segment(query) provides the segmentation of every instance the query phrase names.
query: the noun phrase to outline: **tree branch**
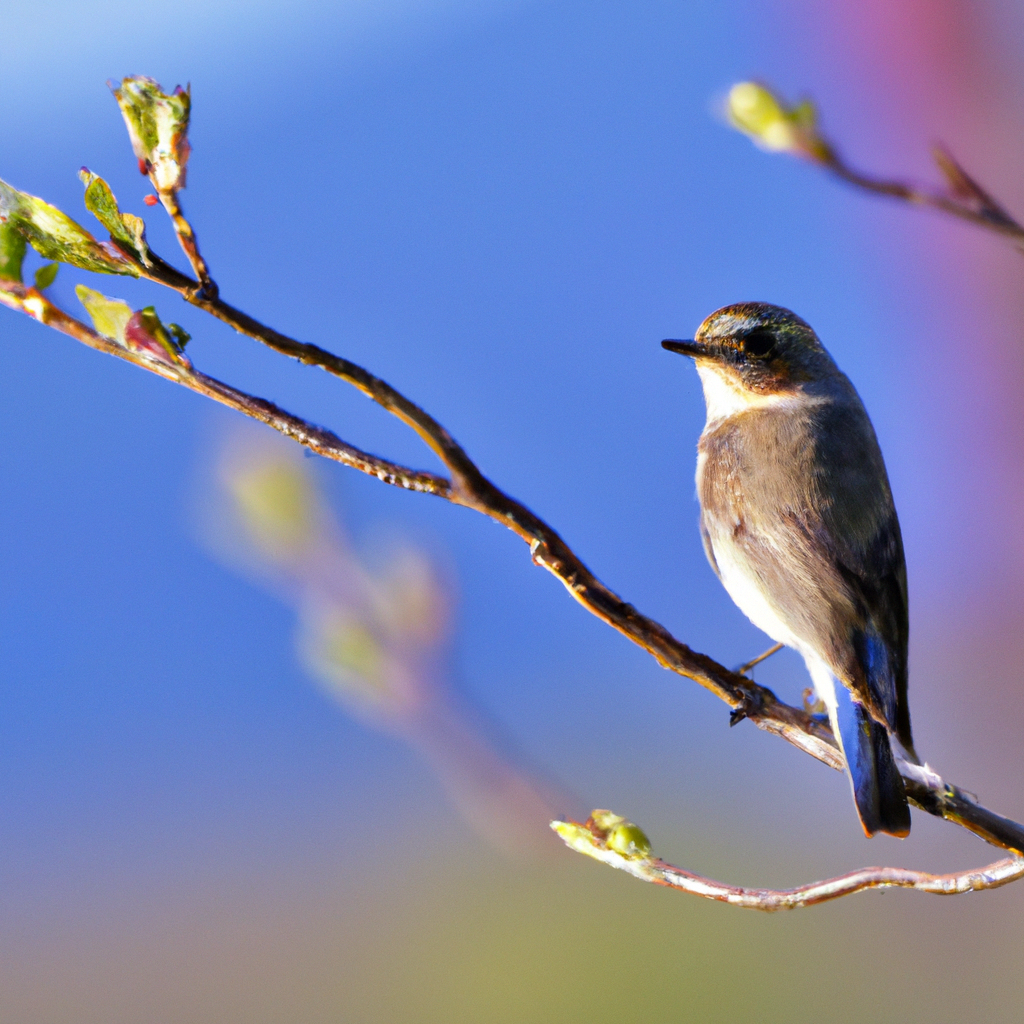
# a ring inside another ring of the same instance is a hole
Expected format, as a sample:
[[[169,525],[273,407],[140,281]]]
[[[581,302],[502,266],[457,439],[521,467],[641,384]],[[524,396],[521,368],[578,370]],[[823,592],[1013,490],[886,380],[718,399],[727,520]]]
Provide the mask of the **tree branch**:
[[[969,222],[1009,239],[1024,253],[1024,227],[1015,220],[985,191],[975,182],[944,147],[934,146],[932,152],[933,158],[950,185],[947,193],[924,189],[901,182],[869,176],[855,170],[830,146],[828,157],[820,162],[821,166],[836,177],[862,190],[904,201],[913,205],[928,207]]]
[[[594,576],[552,527],[488,480],[453,437],[435,419],[387,383],[361,367],[312,344],[300,342],[262,324],[216,297],[209,297],[196,289],[196,283],[157,258],[142,274],[179,292],[185,300],[278,352],[317,367],[353,385],[416,431],[452,473],[452,488],[444,497],[453,503],[474,509],[509,528],[530,545],[533,562],[551,572],[582,606],[654,656],[662,666],[699,683],[732,708],[731,725],[747,717],[763,730],[775,734],[840,772],[845,766],[830,728],[822,719],[780,701],[773,692],[680,642],[660,624],[637,611]],[[1024,851],[1024,826],[986,810],[957,787],[946,783],[935,773],[907,763],[903,770],[908,796],[919,808],[965,827],[994,845]]]
[[[450,490],[450,481],[437,475],[408,468],[365,452],[343,441],[330,431],[290,414],[268,401],[248,394],[185,365],[174,365],[122,346],[62,311],[37,290],[16,282],[0,279],[0,303],[21,312],[103,353],[117,357],[262,422],[320,455],[359,470],[384,482],[407,489],[447,497]]]
[[[150,268],[140,268],[143,276],[178,291],[185,300],[278,352],[319,368],[354,386],[414,430],[453,474],[446,498],[454,504],[473,509],[508,527],[530,546],[533,562],[550,571],[585,608],[653,655],[662,666],[696,681],[733,708],[733,725],[746,717],[840,771],[844,765],[827,725],[806,712],[780,702],[770,690],[700,654],[674,638],[664,626],[642,614],[607,587],[586,566],[551,526],[488,480],[457,441],[433,417],[380,378],[360,366],[310,343],[300,342],[266,326],[218,298],[205,297],[194,281],[155,257]]]
[[[321,367],[357,387],[416,430],[452,471],[454,483],[436,475],[399,466],[347,444],[332,433],[189,368],[171,365],[125,349],[59,310],[37,291],[11,282],[0,282],[0,300],[101,351],[118,356],[268,424],[312,450],[396,486],[432,494],[480,512],[509,528],[530,545],[533,561],[553,574],[582,606],[654,656],[662,666],[699,683],[732,708],[732,725],[747,717],[760,728],[783,739],[840,772],[845,764],[825,721],[779,700],[772,691],[683,644],[659,623],[642,614],[602,583],[547,523],[488,481],[457,442],[429,415],[382,380],[353,363],[310,344],[298,342],[263,325],[220,300],[198,294],[195,282],[152,255],[145,276],[176,289],[189,301],[280,352]],[[945,783],[937,774],[915,765],[901,765],[909,798],[924,811],[963,826],[994,845],[1024,851],[1024,827],[985,809],[958,787]]]
[[[868,192],[893,198],[915,205],[928,207],[969,222],[1007,238],[1024,253],[1024,227],[966,172],[945,147],[937,145],[932,148],[932,156],[946,183],[946,191],[920,188],[903,182],[866,175],[852,168],[820,129],[817,112],[809,99],[791,106],[765,85],[755,82],[741,82],[730,89],[725,113],[733,126],[750,137],[764,150],[788,153],[818,166],[845,182]]]
[[[1024,877],[1024,856],[1008,857],[981,868],[954,874],[937,874],[887,867],[866,867],[830,879],[783,890],[739,887],[713,880],[673,866],[651,855],[649,842],[638,827],[609,811],[595,810],[587,822],[553,821],[551,827],[571,849],[628,873],[641,880],[740,907],[770,912],[811,906],[867,890],[897,887],[941,895],[953,895],[996,888]]]

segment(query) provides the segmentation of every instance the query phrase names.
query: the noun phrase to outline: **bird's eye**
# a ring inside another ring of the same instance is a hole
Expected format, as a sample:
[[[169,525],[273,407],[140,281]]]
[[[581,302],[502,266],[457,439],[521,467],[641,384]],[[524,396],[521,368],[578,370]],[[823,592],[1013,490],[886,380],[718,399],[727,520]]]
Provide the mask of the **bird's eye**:
[[[745,353],[755,358],[765,358],[771,354],[775,347],[777,338],[771,330],[762,329],[753,331],[744,337],[743,346]]]

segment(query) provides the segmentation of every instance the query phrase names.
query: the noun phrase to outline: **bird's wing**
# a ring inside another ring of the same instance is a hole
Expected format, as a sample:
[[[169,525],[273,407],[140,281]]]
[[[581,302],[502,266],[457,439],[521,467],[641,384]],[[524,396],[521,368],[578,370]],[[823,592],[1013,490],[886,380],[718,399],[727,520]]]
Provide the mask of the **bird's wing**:
[[[700,524],[700,533],[703,546],[707,559],[716,575],[721,581],[722,575],[716,559],[711,539],[703,517],[701,517]]]
[[[717,558],[742,567],[743,576],[754,582],[787,630],[821,658],[912,753],[907,693],[907,591],[902,540],[875,432],[855,395],[851,400],[820,405],[802,417],[765,414],[754,431],[749,421],[707,439],[705,467],[701,482],[702,529]]]
[[[865,541],[852,541],[825,518],[837,569],[855,600],[861,623],[853,632],[853,641],[858,661],[863,669],[866,683],[884,713],[887,722],[909,753],[914,754],[908,700],[908,673],[907,656],[909,629],[907,583],[904,552],[898,520],[886,486],[884,509],[878,516],[874,534]]]

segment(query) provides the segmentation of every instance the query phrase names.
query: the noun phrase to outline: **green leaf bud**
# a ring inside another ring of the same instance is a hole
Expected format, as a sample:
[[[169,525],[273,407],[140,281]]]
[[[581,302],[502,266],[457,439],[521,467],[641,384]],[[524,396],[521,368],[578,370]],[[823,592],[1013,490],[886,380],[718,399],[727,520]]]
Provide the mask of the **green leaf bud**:
[[[178,366],[191,367],[190,361],[185,357],[160,320],[153,306],[149,306],[132,314],[125,328],[125,340],[128,347],[145,353],[162,362]]]
[[[157,81],[143,76],[125,77],[120,86],[113,89],[127,127],[135,155],[139,161],[140,171],[149,176],[158,193],[175,192],[185,187],[187,162],[190,151],[187,135],[190,113],[190,91],[179,87],[170,95],[164,93]]]
[[[130,306],[121,300],[109,298],[80,283],[75,290],[78,298],[91,318],[96,332],[127,347],[125,331],[133,312]]]
[[[41,292],[51,286],[56,278],[59,268],[59,264],[55,263],[49,263],[39,268],[35,273],[34,278],[35,288]]]
[[[611,829],[605,840],[609,849],[625,857],[632,858],[644,858],[649,857],[652,851],[651,843],[642,829],[632,822],[625,821]]]
[[[25,237],[12,222],[0,222],[0,280],[22,282],[22,266],[26,249],[26,242]]]
[[[785,152],[817,162],[827,161],[831,156],[831,148],[818,132],[816,111],[810,100],[804,99],[794,107],[789,107],[768,88],[756,82],[741,82],[732,87],[726,100],[726,115],[731,125],[750,137],[759,147],[770,151]]]

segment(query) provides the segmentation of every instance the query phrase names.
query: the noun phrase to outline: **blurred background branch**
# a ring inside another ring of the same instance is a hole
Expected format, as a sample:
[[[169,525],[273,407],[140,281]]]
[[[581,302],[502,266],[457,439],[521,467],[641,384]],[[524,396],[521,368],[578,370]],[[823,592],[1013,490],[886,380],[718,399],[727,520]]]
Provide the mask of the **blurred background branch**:
[[[552,852],[546,821],[567,798],[529,775],[488,736],[490,730],[453,685],[450,644],[454,596],[424,551],[405,542],[392,545],[381,565],[373,570],[357,557],[338,517],[332,511],[310,465],[293,446],[241,429],[225,442],[206,496],[205,537],[218,558],[268,586],[294,608],[298,619],[296,650],[309,673],[339,706],[369,727],[403,740],[429,763],[458,812],[485,842],[509,856],[523,858]]]
[[[902,182],[867,175],[853,168],[820,129],[817,111],[812,101],[806,98],[791,106],[765,85],[755,82],[744,82],[734,85],[727,96],[726,111],[729,122],[765,150],[787,153],[820,167],[840,179],[865,191],[933,209],[967,221],[1009,239],[1024,253],[1024,227],[975,181],[944,146],[936,144],[932,149],[932,157],[946,184],[945,191],[928,190]]]

